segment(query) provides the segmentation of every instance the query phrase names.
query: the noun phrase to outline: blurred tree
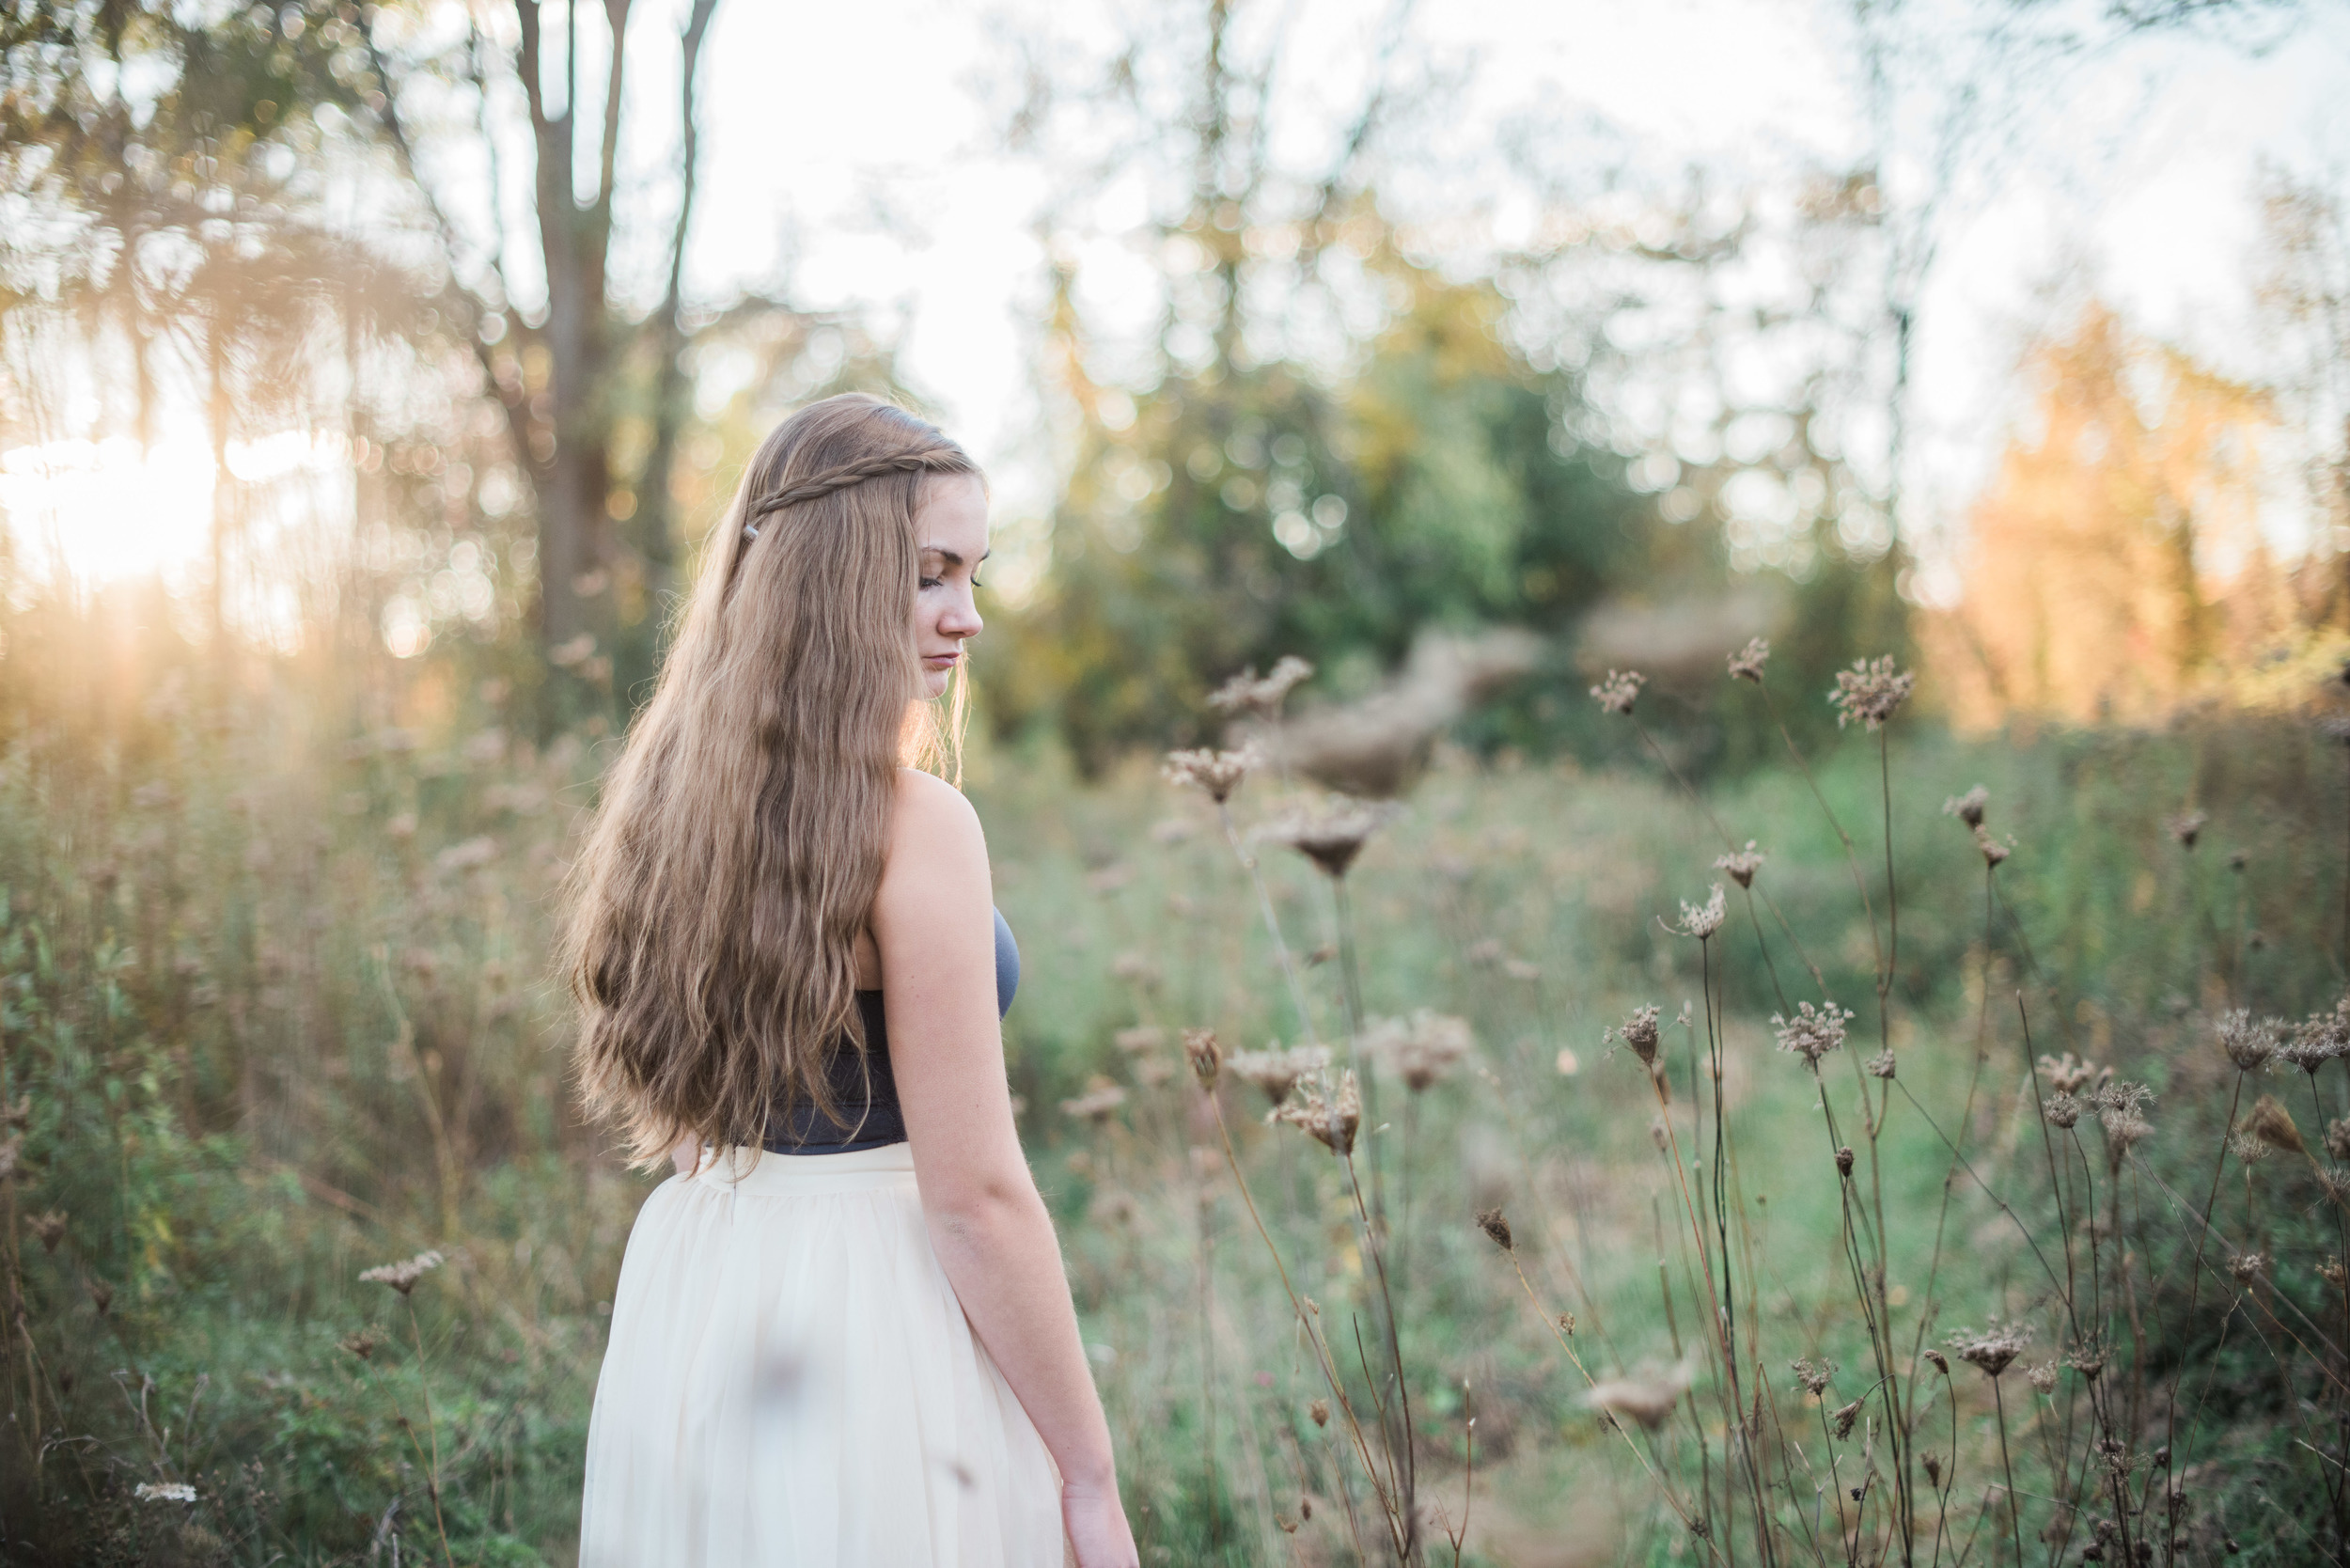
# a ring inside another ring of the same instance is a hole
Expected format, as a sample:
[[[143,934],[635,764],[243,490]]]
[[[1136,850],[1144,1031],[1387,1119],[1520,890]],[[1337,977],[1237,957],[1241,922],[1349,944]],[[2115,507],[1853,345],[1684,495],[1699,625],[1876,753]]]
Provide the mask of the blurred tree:
[[[697,71],[717,0],[691,0],[678,8],[680,149],[672,211],[623,215],[621,148],[656,139],[624,123],[632,62],[651,46],[627,0],[603,5],[601,24],[525,0],[507,10],[317,1],[215,11],[88,0],[0,15],[0,162],[24,221],[0,232],[0,321],[22,345],[62,332],[71,347],[14,360],[58,384],[22,391],[11,411],[54,441],[72,381],[110,406],[124,386],[136,405],[110,422],[152,440],[159,403],[201,407],[214,455],[213,646],[227,651],[227,603],[271,567],[243,532],[252,495],[229,461],[231,445],[290,428],[337,429],[352,443],[354,528],[336,634],[415,651],[446,622],[492,632],[530,622],[569,689],[539,711],[541,724],[600,712],[650,672],[676,563],[680,494],[711,503],[713,470],[745,455],[754,434],[703,430],[694,404],[693,366],[724,363],[718,402],[740,413],[854,385],[901,393],[890,349],[848,316],[807,313],[757,293],[713,312],[686,300],[682,261],[697,189]],[[616,276],[614,259],[632,227],[657,230],[651,307],[631,306],[648,280]],[[495,654],[488,663],[521,698],[540,689],[547,663]],[[536,164],[525,192],[509,182],[516,145]],[[581,71],[601,45],[601,91],[579,95]],[[506,232],[509,206],[532,215],[527,234]]]
[[[2309,612],[2350,631],[2350,213],[2340,192],[2315,178],[2298,179],[2278,166],[2262,172],[2259,190],[2263,221],[2257,288],[2265,323],[2282,352],[2273,391],[2298,448],[2293,454],[2309,507],[2311,551],[2332,569],[2314,574],[2320,594]]]
[[[1579,384],[1565,369],[1538,368],[1508,340],[1509,303],[1489,280],[1455,281],[1409,256],[1361,178],[1380,129],[1416,101],[1389,78],[1401,12],[1372,42],[1355,105],[1338,117],[1327,163],[1317,168],[1277,164],[1273,125],[1286,24],[1252,31],[1241,8],[1216,0],[1195,10],[1152,12],[1093,82],[1066,92],[1035,84],[1014,116],[1016,138],[1078,173],[1044,229],[1055,257],[1042,344],[1049,390],[1058,398],[1069,478],[1052,515],[1051,563],[1039,591],[978,655],[994,713],[1013,725],[1050,716],[1089,768],[1129,745],[1194,739],[1206,718],[1205,693],[1239,667],[1302,651],[1324,663],[1336,689],[1365,686],[1428,625],[1509,620],[1558,632],[1637,553],[1637,523],[1617,456],[1587,440]],[[1093,191],[1140,173],[1167,215],[1154,224],[1162,307],[1152,340],[1135,353],[1101,342],[1079,304],[1085,211]],[[1182,131],[1139,144],[1104,130],[1130,118]],[[1046,144],[1061,118],[1083,126],[1076,147],[1055,154]],[[1098,163],[1101,146],[1152,149]]]
[[[2269,397],[2130,332],[2108,307],[2092,303],[2071,337],[2041,347],[2029,368],[2040,390],[2031,422],[2013,439],[1997,479],[1973,512],[1962,603],[1928,626],[1946,698],[1961,722],[1986,725],[2013,712],[2085,722],[2161,720],[2179,704],[2288,644],[2296,619],[2294,589],[2261,526],[2266,454],[2281,435]]]

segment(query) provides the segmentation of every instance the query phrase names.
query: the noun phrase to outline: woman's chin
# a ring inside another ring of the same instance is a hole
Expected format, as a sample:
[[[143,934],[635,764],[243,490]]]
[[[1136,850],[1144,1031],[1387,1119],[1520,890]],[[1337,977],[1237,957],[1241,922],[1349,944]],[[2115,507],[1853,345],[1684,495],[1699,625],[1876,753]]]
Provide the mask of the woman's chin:
[[[941,670],[925,668],[922,679],[922,698],[926,700],[932,700],[943,697],[948,685],[951,670]]]

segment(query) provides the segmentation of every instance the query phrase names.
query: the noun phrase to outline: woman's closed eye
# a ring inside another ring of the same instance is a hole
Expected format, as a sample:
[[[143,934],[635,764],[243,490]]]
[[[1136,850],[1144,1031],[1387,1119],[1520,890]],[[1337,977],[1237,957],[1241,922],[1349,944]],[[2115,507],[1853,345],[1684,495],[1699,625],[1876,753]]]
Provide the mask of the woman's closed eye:
[[[936,577],[921,577],[917,579],[918,588],[925,589],[943,586],[944,579]],[[971,587],[976,589],[985,586],[982,580],[975,576],[971,580]]]

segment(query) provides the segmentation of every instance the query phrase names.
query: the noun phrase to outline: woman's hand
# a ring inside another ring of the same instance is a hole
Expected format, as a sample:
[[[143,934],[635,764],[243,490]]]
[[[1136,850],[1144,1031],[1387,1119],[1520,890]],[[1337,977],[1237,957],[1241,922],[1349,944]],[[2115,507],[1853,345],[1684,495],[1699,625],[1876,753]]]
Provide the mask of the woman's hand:
[[[1062,1511],[1065,1531],[1078,1568],[1138,1568],[1138,1551],[1113,1482],[1101,1488],[1074,1483],[1063,1485]]]

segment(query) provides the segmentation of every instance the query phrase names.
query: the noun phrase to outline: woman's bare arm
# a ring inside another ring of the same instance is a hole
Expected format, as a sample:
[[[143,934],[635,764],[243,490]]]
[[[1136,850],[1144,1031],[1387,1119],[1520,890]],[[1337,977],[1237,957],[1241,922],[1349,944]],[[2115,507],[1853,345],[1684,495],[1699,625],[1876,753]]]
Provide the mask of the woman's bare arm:
[[[888,855],[870,923],[881,952],[886,1024],[892,1064],[933,1247],[971,1324],[1041,1435],[1069,1487],[1116,1497],[1110,1435],[1082,1347],[1056,1234],[1021,1151],[1012,1117],[995,1005],[992,898],[983,835],[968,802],[945,782],[909,770],[900,775]]]

